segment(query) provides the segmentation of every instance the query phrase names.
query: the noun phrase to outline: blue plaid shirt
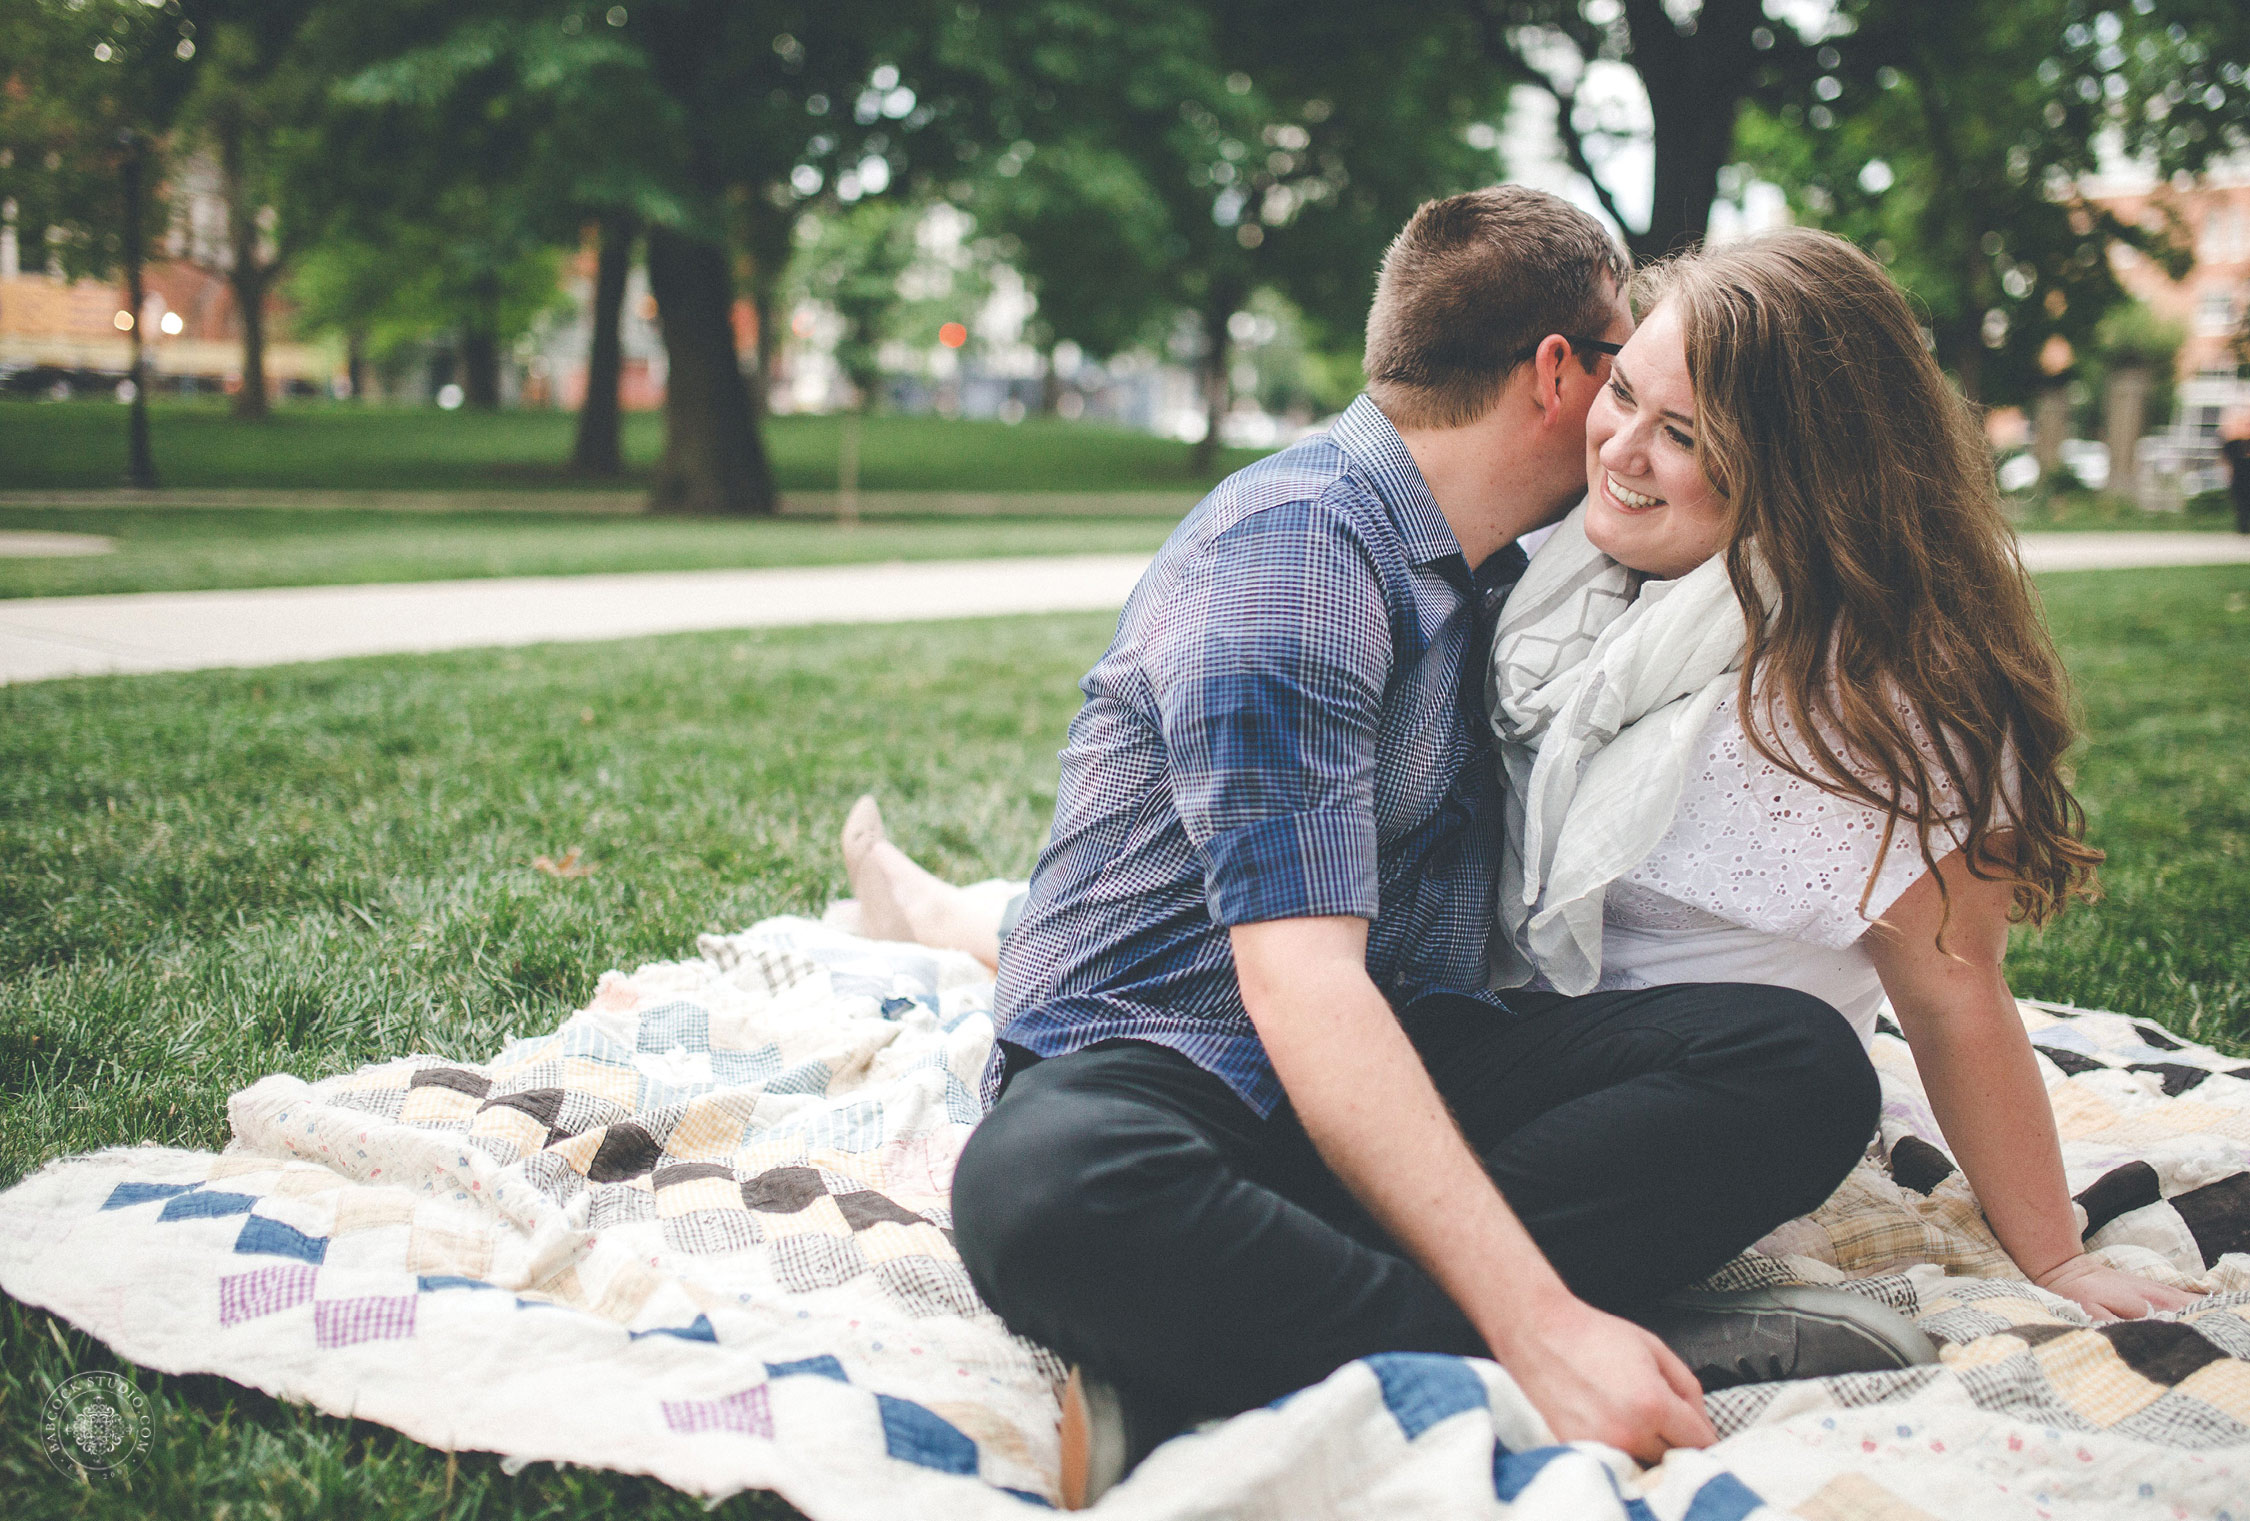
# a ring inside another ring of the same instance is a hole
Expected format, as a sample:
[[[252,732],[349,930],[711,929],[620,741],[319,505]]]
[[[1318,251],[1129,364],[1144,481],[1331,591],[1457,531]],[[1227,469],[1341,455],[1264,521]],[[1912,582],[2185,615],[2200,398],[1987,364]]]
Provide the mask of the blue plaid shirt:
[[[1087,698],[1064,748],[1054,827],[1001,958],[995,1014],[1001,1039],[1045,1058],[1118,1037],[1170,1046],[1219,1077],[1263,1117],[1283,1092],[1241,1000],[1227,927],[1294,917],[1355,916],[1371,921],[1366,966],[1395,1008],[1439,990],[1484,995],[1500,825],[1497,784],[1482,708],[1480,615],[1496,608],[1525,561],[1511,545],[1473,572],[1395,428],[1364,396],[1329,429],[1228,478],[1183,521],[1134,590],[1110,649],[1081,684]],[[987,1106],[996,1098],[1002,1067],[997,1051],[983,1083]]]

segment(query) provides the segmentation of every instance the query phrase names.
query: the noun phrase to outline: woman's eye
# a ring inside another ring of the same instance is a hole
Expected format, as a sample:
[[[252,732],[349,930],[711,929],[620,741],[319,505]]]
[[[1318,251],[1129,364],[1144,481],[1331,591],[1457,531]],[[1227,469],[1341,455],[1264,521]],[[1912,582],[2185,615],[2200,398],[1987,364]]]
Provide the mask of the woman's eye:
[[[1630,405],[1631,401],[1630,393],[1619,380],[1614,378],[1609,382],[1608,389],[1620,405]]]
[[[1668,437],[1677,445],[1683,449],[1692,451],[1694,444],[1693,438],[1675,429],[1668,429],[1666,431]]]

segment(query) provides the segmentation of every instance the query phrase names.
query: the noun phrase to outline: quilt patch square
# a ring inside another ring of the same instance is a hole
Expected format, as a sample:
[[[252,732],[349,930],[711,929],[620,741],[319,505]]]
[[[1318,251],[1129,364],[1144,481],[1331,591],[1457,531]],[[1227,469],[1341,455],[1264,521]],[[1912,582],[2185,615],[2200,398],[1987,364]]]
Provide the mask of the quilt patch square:
[[[878,1393],[876,1399],[888,1454],[893,1458],[951,1474],[974,1476],[979,1469],[976,1442],[949,1422],[918,1403]]]
[[[338,1198],[333,1234],[338,1237],[356,1233],[406,1225],[415,1217],[416,1199],[401,1189],[362,1189],[347,1190]]]
[[[219,1324],[228,1327],[293,1308],[312,1299],[319,1271],[308,1265],[284,1265],[223,1277],[219,1281]]]
[[[1384,1402],[1406,1440],[1413,1441],[1437,1423],[1467,1410],[1486,1408],[1490,1401],[1483,1380],[1459,1358],[1425,1353],[1387,1353],[1365,1359],[1378,1381]]]
[[[493,1241],[490,1232],[415,1222],[408,1240],[406,1267],[415,1273],[481,1278],[490,1271],[493,1253]]]
[[[256,1196],[240,1193],[198,1190],[181,1194],[169,1200],[157,1217],[159,1221],[165,1223],[187,1220],[219,1218],[247,1214],[256,1202]]]
[[[674,1433],[689,1434],[723,1431],[770,1440],[775,1436],[769,1392],[766,1385],[760,1384],[717,1400],[662,1401],[660,1408],[665,1423]]]
[[[103,1211],[119,1210],[143,1203],[165,1200],[187,1193],[196,1188],[196,1184],[165,1184],[126,1181],[117,1184],[100,1207]]]
[[[479,1106],[481,1097],[445,1085],[425,1085],[411,1089],[398,1113],[398,1122],[425,1128],[448,1129],[464,1129]]]
[[[325,1351],[375,1341],[405,1339],[414,1336],[418,1296],[376,1296],[316,1301],[314,1310],[315,1344]]]
[[[292,1257],[316,1265],[324,1262],[328,1243],[327,1238],[309,1236],[282,1222],[265,1216],[252,1214],[246,1219],[232,1249],[239,1254],[266,1254]]]

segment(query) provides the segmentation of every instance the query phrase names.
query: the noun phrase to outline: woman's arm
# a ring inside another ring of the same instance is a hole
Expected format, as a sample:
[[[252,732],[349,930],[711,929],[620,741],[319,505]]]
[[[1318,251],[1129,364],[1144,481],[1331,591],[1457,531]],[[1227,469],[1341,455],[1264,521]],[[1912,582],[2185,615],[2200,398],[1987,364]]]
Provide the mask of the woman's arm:
[[[1913,1053],[1934,1113],[1998,1240],[2029,1279],[2076,1301],[2097,1317],[2131,1317],[2190,1304],[2195,1296],[2109,1267],[2082,1252],[2047,1091],[2003,972],[2012,886],[1974,877],[1957,851],[1900,896],[1864,940]],[[1952,901],[1941,950],[1936,939],[1945,908],[1938,889],[1941,876]]]

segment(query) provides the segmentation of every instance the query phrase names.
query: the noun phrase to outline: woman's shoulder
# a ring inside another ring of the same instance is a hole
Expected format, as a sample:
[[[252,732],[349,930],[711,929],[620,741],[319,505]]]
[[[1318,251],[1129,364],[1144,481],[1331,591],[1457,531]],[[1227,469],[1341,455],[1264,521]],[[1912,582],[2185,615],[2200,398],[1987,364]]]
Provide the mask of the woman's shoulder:
[[[1729,696],[1706,723],[1667,834],[1626,879],[1643,888],[1744,927],[1826,946],[1847,945],[1926,869],[1916,829],[1883,809],[1823,787],[1775,759],[1776,753],[1802,762],[1815,759],[1788,715],[1754,713],[1750,721],[1765,724],[1766,749],[1754,743],[1737,698]]]

